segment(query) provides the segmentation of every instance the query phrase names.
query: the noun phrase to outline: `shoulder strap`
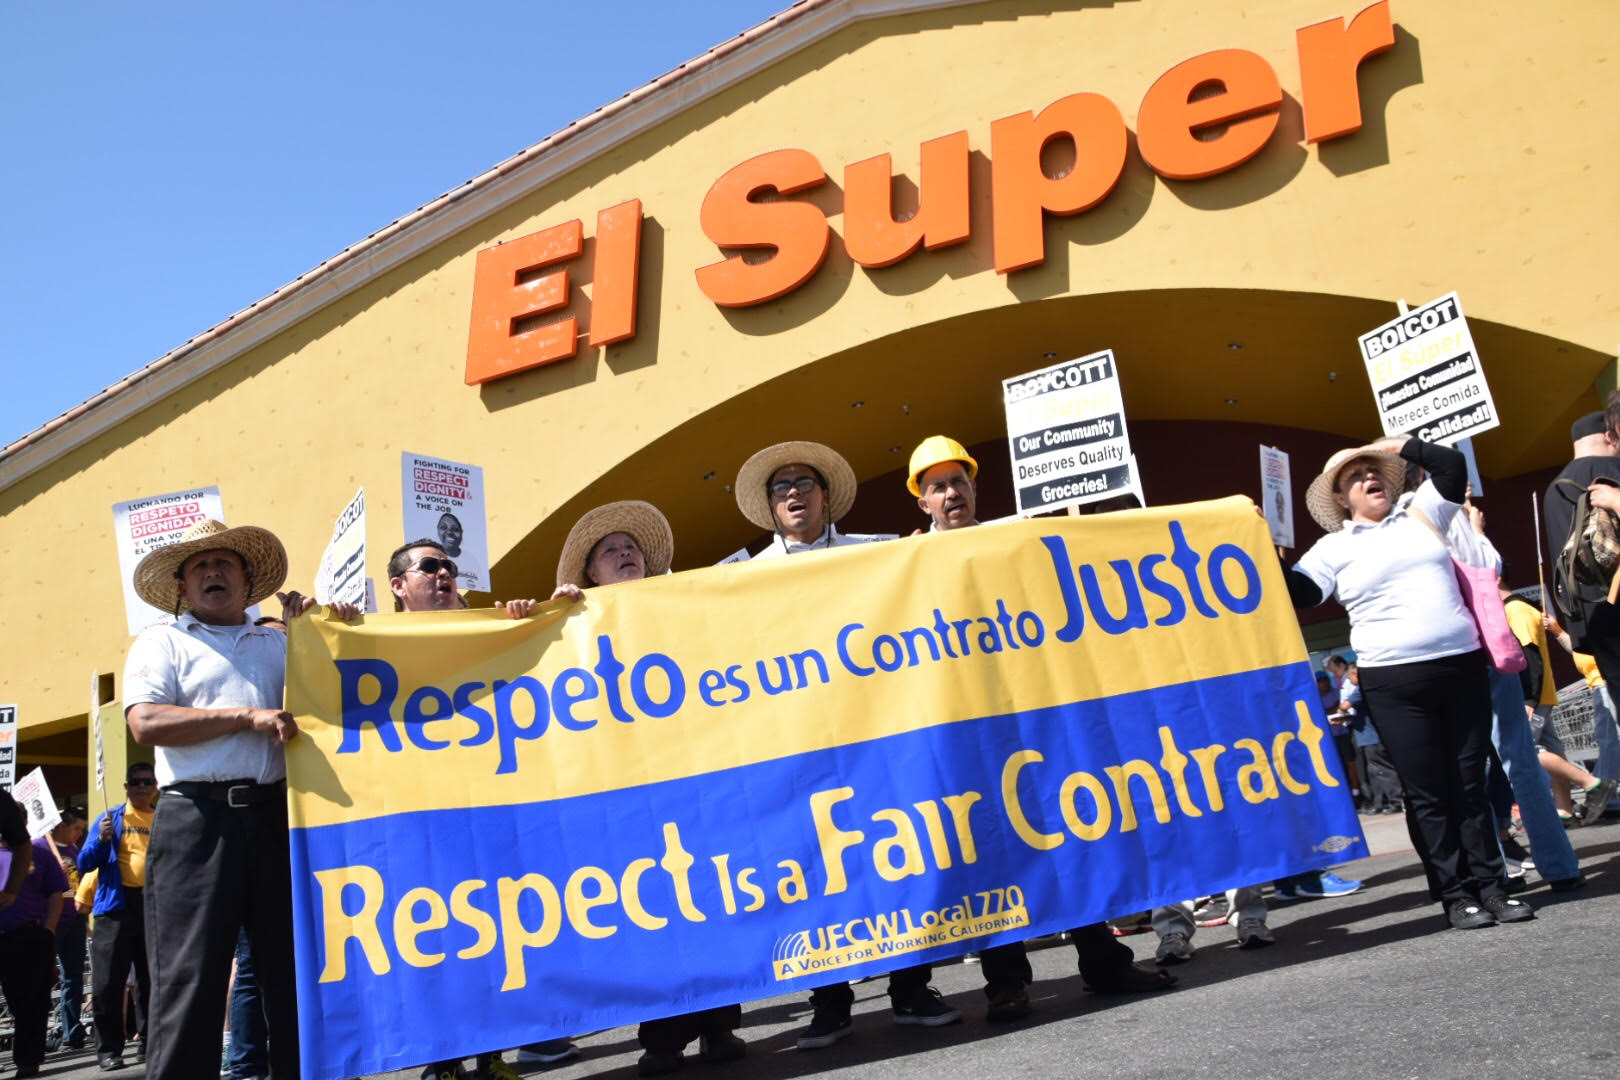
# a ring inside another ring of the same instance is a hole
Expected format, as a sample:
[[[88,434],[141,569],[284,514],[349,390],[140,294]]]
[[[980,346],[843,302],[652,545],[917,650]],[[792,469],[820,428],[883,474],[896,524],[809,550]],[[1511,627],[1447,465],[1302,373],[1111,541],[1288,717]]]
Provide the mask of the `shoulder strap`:
[[[1450,545],[1445,536],[1441,534],[1437,528],[1419,508],[1409,505],[1406,509],[1407,513],[1425,526],[1441,543],[1450,552]]]

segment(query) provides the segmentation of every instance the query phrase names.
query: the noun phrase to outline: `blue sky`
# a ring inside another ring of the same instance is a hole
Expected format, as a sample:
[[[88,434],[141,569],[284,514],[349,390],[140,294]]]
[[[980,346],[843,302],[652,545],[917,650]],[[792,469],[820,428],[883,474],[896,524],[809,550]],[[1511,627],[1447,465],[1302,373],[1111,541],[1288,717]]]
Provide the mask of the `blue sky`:
[[[346,246],[597,107],[789,6],[791,0],[705,0],[697,5],[660,2],[530,3],[490,0],[474,5],[288,0],[272,5],[167,2],[80,4],[0,3],[0,291],[1,445],[7,444],[302,273]]]

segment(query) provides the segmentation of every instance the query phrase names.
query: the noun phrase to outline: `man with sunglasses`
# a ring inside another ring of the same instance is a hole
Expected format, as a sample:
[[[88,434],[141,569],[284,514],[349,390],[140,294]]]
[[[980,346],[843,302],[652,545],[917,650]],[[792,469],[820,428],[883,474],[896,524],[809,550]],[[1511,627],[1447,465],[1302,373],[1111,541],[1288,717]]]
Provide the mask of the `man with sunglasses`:
[[[144,1058],[150,984],[144,924],[144,899],[147,852],[157,791],[154,767],[147,762],[136,762],[127,768],[125,786],[126,802],[101,815],[76,861],[81,875],[99,870],[92,914],[96,921],[91,944],[93,1017],[98,1065],[107,1072],[123,1067],[122,1053],[126,1039],[122,993],[132,965],[138,982],[136,1015],[140,1042],[136,1060]]]
[[[408,613],[459,610],[468,606],[457,589],[459,567],[436,540],[422,538],[403,545],[393,552],[387,566],[390,590],[395,598],[395,610]],[[557,1039],[521,1047],[519,1060],[551,1064],[578,1056],[578,1048],[569,1039]],[[477,1074],[484,1080],[513,1080],[518,1075],[503,1059],[499,1052],[488,1052],[477,1056]],[[445,1061],[428,1065],[422,1072],[423,1080],[455,1080],[464,1075],[459,1061]],[[514,618],[523,618],[537,605],[534,599],[522,599],[496,604]]]

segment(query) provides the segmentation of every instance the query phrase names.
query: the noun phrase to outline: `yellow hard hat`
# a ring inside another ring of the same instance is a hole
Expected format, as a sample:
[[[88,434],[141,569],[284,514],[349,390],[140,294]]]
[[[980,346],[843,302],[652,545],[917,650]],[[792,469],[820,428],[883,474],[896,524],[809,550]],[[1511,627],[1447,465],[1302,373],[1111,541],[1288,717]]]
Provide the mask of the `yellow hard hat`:
[[[936,435],[927,438],[911,453],[907,486],[912,495],[921,497],[921,490],[917,479],[931,467],[945,462],[958,461],[965,465],[969,479],[976,478],[978,464],[958,441],[946,436]]]

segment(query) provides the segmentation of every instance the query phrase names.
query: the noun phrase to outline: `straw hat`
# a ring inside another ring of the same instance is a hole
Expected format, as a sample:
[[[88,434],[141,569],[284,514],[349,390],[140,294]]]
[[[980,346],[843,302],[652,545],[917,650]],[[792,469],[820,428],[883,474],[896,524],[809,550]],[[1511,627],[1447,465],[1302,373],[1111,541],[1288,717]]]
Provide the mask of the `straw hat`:
[[[953,461],[962,462],[970,480],[976,479],[978,464],[968,453],[965,447],[957,441],[947,436],[935,435],[927,438],[915,448],[910,458],[907,487],[913,496],[921,497],[920,476],[935,465]]]
[[[557,566],[557,585],[572,584],[584,589],[593,585],[585,575],[587,561],[596,544],[609,535],[621,532],[632,536],[643,555],[648,578],[669,572],[673,556],[673,534],[667,518],[652,504],[637,500],[626,500],[606,504],[590,510],[577,521],[566,538]]]
[[[202,552],[220,549],[233,551],[241,557],[248,572],[250,589],[244,607],[250,607],[273,595],[285,582],[288,569],[287,555],[280,540],[269,531],[255,526],[226,527],[222,522],[207,518],[188,528],[176,543],[151,551],[138,563],[133,576],[134,588],[141,599],[154,607],[178,615],[189,606],[178,578],[180,569],[187,559]]]
[[[1404,483],[1405,461],[1396,454],[1364,446],[1339,451],[1329,458],[1322,471],[1310,484],[1306,493],[1306,506],[1312,518],[1328,533],[1339,531],[1349,516],[1349,511],[1338,503],[1335,497],[1339,475],[1348,464],[1361,458],[1374,462],[1382,476],[1389,499],[1393,502],[1402,492]]]
[[[760,528],[775,531],[777,525],[771,512],[766,486],[775,471],[789,464],[806,465],[818,471],[827,483],[830,521],[837,522],[853,507],[857,484],[854,471],[845,458],[824,444],[807,441],[791,441],[776,444],[760,451],[747,460],[739,471],[733,491],[739,508],[745,518]]]

